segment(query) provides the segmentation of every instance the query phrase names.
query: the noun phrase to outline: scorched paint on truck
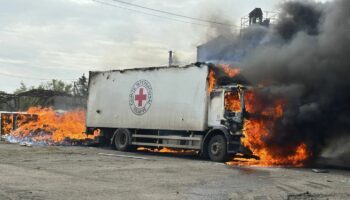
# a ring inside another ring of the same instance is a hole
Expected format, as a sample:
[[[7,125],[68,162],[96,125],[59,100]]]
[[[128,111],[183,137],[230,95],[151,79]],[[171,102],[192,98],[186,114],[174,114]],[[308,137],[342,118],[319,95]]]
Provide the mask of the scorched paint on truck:
[[[211,67],[205,64],[194,64],[183,67],[168,67],[133,69],[98,72],[90,72],[89,87],[89,92],[86,121],[87,133],[91,133],[97,129],[101,129],[101,137],[108,139],[117,150],[124,151],[134,149],[141,146],[158,148],[162,147],[197,150],[204,156],[208,156],[212,161],[226,161],[230,155],[240,152],[243,122],[244,108],[244,87],[236,84],[232,85],[219,86],[208,92],[208,75]],[[225,110],[225,97],[226,93],[237,93],[240,99],[241,110],[234,112]]]

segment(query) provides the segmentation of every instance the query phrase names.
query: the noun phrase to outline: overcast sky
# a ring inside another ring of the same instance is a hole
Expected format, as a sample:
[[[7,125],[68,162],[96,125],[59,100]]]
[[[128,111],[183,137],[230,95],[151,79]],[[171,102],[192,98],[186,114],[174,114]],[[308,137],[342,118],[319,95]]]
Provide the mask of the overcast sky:
[[[162,18],[131,11],[126,9],[132,9],[157,15],[161,14],[120,4],[111,0],[100,0],[123,8],[105,5],[89,0],[0,0],[0,91],[12,92],[19,87],[21,81],[28,85],[36,85],[49,79],[62,79],[68,82],[91,70],[101,70],[140,67],[167,65],[168,59],[168,51],[173,49],[182,64],[196,62],[196,46],[206,41],[212,34],[213,28],[206,24],[200,25],[173,21],[165,18],[169,18],[194,23],[202,23],[197,21],[166,15]],[[136,4],[162,10],[202,19],[220,21],[227,23],[239,25],[241,17],[248,14],[253,8],[258,7],[272,11],[277,9],[278,0],[157,0],[123,0]],[[231,27],[234,32],[235,27]]]

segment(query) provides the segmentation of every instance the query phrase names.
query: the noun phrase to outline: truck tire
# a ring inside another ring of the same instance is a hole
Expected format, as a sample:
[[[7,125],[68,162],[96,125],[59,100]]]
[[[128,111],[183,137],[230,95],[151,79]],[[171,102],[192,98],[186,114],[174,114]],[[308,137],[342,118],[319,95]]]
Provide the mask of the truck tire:
[[[228,160],[227,148],[226,139],[223,135],[214,135],[210,140],[208,144],[208,155],[210,159],[211,160],[217,162],[224,162]]]
[[[131,141],[130,140],[130,132],[126,129],[117,129],[114,134],[114,144],[116,149],[120,151],[128,151],[130,148]]]

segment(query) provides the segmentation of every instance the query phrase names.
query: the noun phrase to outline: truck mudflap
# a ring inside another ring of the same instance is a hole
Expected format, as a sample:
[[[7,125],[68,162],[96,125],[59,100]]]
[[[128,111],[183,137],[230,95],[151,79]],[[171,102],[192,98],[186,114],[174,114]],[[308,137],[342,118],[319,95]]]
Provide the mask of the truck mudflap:
[[[226,135],[227,141],[227,153],[230,154],[243,153],[243,152],[245,148],[242,144],[241,141],[241,137],[243,136],[237,135]]]
[[[245,147],[244,146],[241,141],[241,137],[245,137],[242,135],[231,135],[226,139],[228,140],[228,144],[227,153],[230,154],[236,154],[238,153],[242,154],[247,157],[254,157],[253,154],[253,152],[249,149]]]

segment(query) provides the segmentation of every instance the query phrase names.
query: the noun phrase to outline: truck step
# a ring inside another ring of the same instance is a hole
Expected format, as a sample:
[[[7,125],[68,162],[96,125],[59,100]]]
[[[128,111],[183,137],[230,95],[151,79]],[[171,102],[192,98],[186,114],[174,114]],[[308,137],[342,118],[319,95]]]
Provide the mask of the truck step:
[[[183,145],[167,144],[159,144],[153,143],[137,142],[132,142],[132,145],[145,146],[161,147],[176,148],[187,149],[198,150],[201,148],[197,146]]]
[[[160,139],[176,140],[180,140],[197,141],[201,141],[202,138],[200,137],[188,137],[172,136],[166,136],[150,135],[146,135],[134,134],[133,133],[132,138],[143,138]]]

